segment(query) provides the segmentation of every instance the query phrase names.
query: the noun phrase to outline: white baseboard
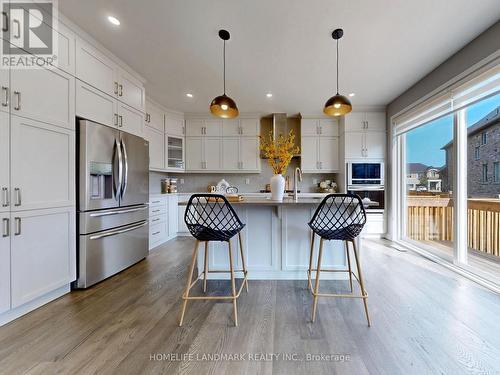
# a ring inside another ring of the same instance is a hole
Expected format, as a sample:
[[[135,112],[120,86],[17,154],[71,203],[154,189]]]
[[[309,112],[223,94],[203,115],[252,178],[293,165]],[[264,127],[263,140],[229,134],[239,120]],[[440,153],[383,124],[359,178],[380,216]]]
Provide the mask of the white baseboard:
[[[0,314],[0,326],[4,325],[34,310],[70,292],[70,284],[67,284],[34,300],[27,303],[16,308]]]

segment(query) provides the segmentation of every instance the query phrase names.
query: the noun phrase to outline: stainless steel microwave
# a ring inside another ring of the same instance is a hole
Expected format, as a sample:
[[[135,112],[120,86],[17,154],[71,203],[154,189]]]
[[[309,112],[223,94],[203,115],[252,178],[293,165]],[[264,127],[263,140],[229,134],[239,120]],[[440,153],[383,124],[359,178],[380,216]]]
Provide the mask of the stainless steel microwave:
[[[348,190],[384,190],[384,163],[380,162],[349,162],[347,165],[347,180]]]

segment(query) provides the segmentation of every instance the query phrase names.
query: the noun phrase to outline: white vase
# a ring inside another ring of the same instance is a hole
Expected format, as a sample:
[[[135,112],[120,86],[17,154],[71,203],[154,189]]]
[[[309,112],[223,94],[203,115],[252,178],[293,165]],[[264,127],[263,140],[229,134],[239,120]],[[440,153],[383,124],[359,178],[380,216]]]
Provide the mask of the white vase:
[[[270,181],[271,191],[271,199],[274,201],[282,201],[284,196],[285,182],[285,178],[280,174],[276,174],[271,177]]]

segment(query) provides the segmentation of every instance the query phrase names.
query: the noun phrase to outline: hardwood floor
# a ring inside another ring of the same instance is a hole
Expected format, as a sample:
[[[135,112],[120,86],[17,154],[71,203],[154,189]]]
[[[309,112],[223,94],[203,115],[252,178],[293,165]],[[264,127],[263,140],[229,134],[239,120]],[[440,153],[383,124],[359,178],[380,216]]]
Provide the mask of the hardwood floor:
[[[193,243],[190,238],[178,238],[153,251],[146,260],[88,290],[73,292],[5,326],[0,328],[0,374],[89,374],[93,373],[118,374],[330,374],[500,374],[500,300],[499,296],[458,275],[411,252],[402,253],[388,247],[381,241],[364,241],[360,253],[367,291],[372,327],[367,327],[362,302],[358,300],[319,298],[316,324],[309,323],[312,300],[305,281],[249,281],[250,293],[243,292],[238,301],[239,327],[233,327],[231,302],[211,301],[189,301],[184,326],[178,327],[180,300]],[[346,292],[349,282],[325,281],[319,285],[326,292]],[[229,281],[208,281],[209,293],[229,292]],[[318,355],[337,354],[347,356],[343,362],[334,356],[307,361],[307,354]],[[234,356],[225,360],[203,360],[203,356],[224,355]]]

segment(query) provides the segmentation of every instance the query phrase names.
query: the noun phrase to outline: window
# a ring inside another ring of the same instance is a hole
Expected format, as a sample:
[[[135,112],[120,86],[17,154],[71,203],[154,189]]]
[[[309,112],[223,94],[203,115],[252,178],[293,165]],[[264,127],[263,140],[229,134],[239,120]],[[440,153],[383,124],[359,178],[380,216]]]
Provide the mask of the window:
[[[474,154],[475,160],[479,160],[480,158],[480,148],[481,147],[477,146],[475,148]]]
[[[483,164],[482,167],[482,176],[481,180],[483,183],[487,183],[488,181],[488,164]]]
[[[493,166],[495,167],[493,169],[494,173],[494,182],[496,183],[500,183],[500,162],[494,162]]]
[[[487,143],[487,135],[486,131],[482,133],[481,134],[481,145],[486,145]]]

